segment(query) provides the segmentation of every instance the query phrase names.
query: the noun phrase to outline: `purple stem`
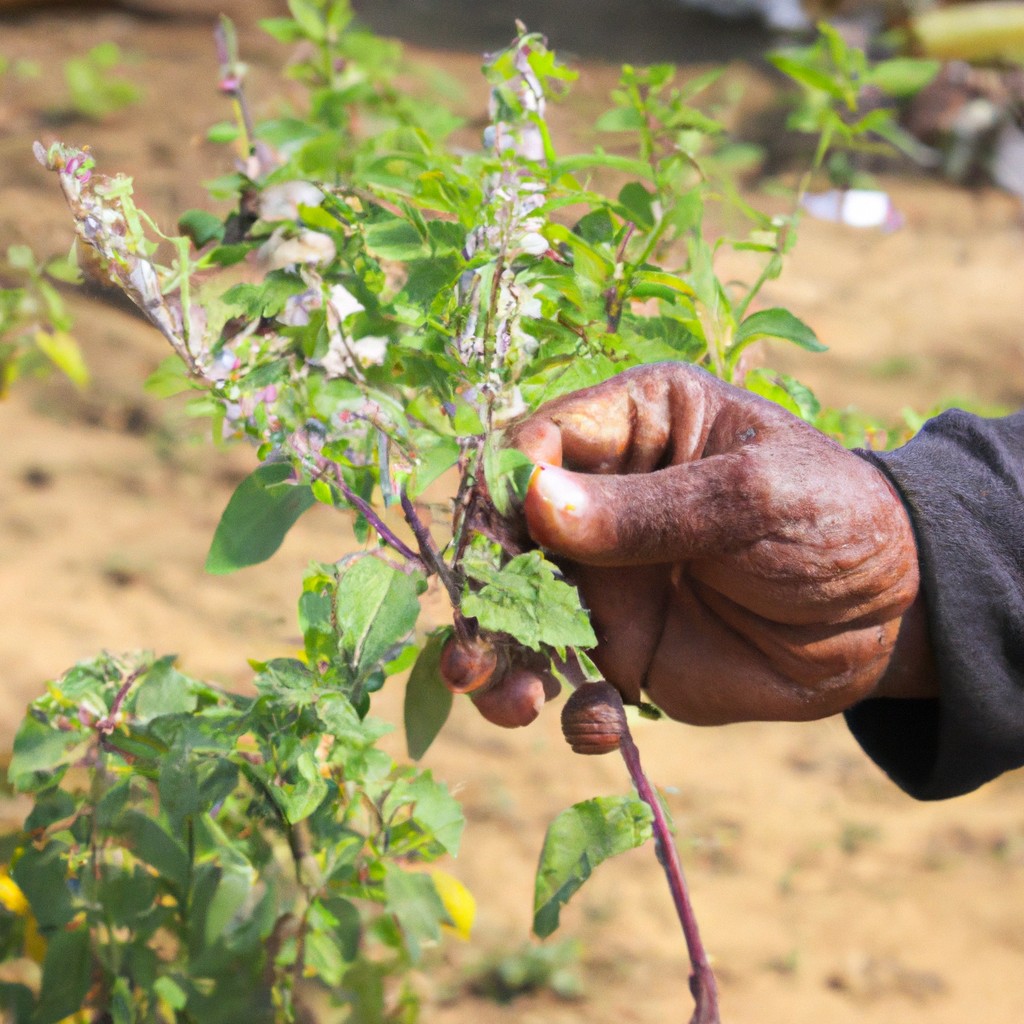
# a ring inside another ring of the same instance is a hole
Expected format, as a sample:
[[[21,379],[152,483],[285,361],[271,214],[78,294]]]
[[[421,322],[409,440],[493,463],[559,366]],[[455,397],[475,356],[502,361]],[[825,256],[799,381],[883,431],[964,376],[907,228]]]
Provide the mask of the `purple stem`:
[[[683,931],[691,964],[690,989],[695,1001],[695,1008],[690,1024],[720,1024],[717,985],[700,937],[695,914],[690,901],[682,868],[662,806],[641,765],[639,752],[627,726],[620,740],[620,751],[639,795],[650,807],[653,813],[653,828],[658,858],[664,870]]]
[[[424,565],[423,559],[400,539],[380,518],[372,507],[363,499],[350,489],[338,473],[335,479],[335,483],[347,501],[359,511],[383,540],[407,560],[420,565]]]
[[[141,675],[148,671],[151,666],[147,665],[135,669],[124,679],[115,696],[108,714],[95,722],[94,728],[103,737],[109,736],[116,728],[116,719],[127,696],[133,685]]]
[[[431,535],[429,529],[419,516],[414,505],[403,486],[400,496],[402,508],[407,522],[416,538],[422,559],[438,576],[447,591],[454,610],[457,612],[461,601],[461,594],[449,568],[445,563],[436,544]]]

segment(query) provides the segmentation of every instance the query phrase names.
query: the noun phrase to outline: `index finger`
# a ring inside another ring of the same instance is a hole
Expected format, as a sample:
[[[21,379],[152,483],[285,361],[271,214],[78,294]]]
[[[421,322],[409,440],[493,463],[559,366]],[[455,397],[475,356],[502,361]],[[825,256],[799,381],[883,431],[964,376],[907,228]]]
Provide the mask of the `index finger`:
[[[698,458],[712,420],[715,378],[688,364],[663,363],[629,370],[600,384],[561,397],[544,405],[532,416],[510,430],[507,441],[533,460],[586,473],[613,474],[646,473],[665,465]]]

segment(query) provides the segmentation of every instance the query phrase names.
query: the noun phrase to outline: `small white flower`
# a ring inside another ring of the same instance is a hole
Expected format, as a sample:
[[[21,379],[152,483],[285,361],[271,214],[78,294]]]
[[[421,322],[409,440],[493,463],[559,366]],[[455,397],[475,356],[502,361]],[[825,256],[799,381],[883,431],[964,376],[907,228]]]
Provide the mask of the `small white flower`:
[[[537,232],[529,232],[522,236],[519,241],[519,246],[522,251],[535,256],[541,255],[547,251],[549,247],[549,242],[544,236]]]
[[[383,364],[389,340],[386,336],[367,335],[351,343],[351,349],[358,362],[364,366]]]
[[[329,288],[327,301],[330,309],[339,321],[343,321],[349,316],[363,311],[365,307],[343,285],[337,284]]]
[[[334,243],[330,236],[324,233],[306,229],[293,233],[283,227],[276,229],[267,241],[258,251],[258,258],[270,269],[279,269],[290,266],[304,264],[312,264],[316,265],[329,263],[335,256],[336,252]]]
[[[316,207],[324,201],[324,193],[316,186],[309,182],[298,180],[285,182],[265,188],[259,196],[258,212],[260,219],[271,222],[280,221],[294,221],[299,218],[299,206]]]

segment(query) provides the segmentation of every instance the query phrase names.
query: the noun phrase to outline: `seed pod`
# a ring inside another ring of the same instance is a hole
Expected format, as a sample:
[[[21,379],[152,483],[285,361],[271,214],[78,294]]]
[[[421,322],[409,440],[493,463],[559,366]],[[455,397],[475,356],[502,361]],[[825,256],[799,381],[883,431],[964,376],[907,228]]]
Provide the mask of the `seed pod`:
[[[542,676],[526,668],[518,667],[511,670],[492,686],[473,695],[473,702],[482,716],[493,724],[506,728],[516,728],[528,725],[537,718],[547,698],[548,686]]]
[[[619,691],[609,683],[608,682],[582,683],[570,696],[563,707],[561,721],[563,734],[573,751],[582,754],[602,754],[616,750],[627,729],[624,707]]]
[[[495,646],[485,637],[480,636],[467,640],[461,640],[453,635],[445,644],[440,658],[439,669],[446,687],[454,693],[469,693],[481,688],[491,681],[498,665],[498,656]]]

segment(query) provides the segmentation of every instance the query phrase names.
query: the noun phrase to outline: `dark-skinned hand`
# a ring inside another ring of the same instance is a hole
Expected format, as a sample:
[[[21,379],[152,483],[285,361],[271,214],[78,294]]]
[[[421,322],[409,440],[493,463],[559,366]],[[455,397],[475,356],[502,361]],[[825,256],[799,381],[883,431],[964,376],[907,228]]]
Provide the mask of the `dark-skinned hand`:
[[[529,535],[578,586],[599,640],[592,659],[629,703],[646,696],[673,718],[695,724],[719,724],[743,720],[810,720],[835,714],[870,696],[933,696],[933,675],[919,590],[918,557],[911,524],[900,500],[879,470],[779,407],[686,364],[667,363],[632,369],[600,385],[552,401],[509,431],[508,441],[537,463],[522,510]],[[485,717],[504,725],[525,724],[536,712],[541,693],[552,694],[550,678],[520,665],[499,674],[475,699]]]

